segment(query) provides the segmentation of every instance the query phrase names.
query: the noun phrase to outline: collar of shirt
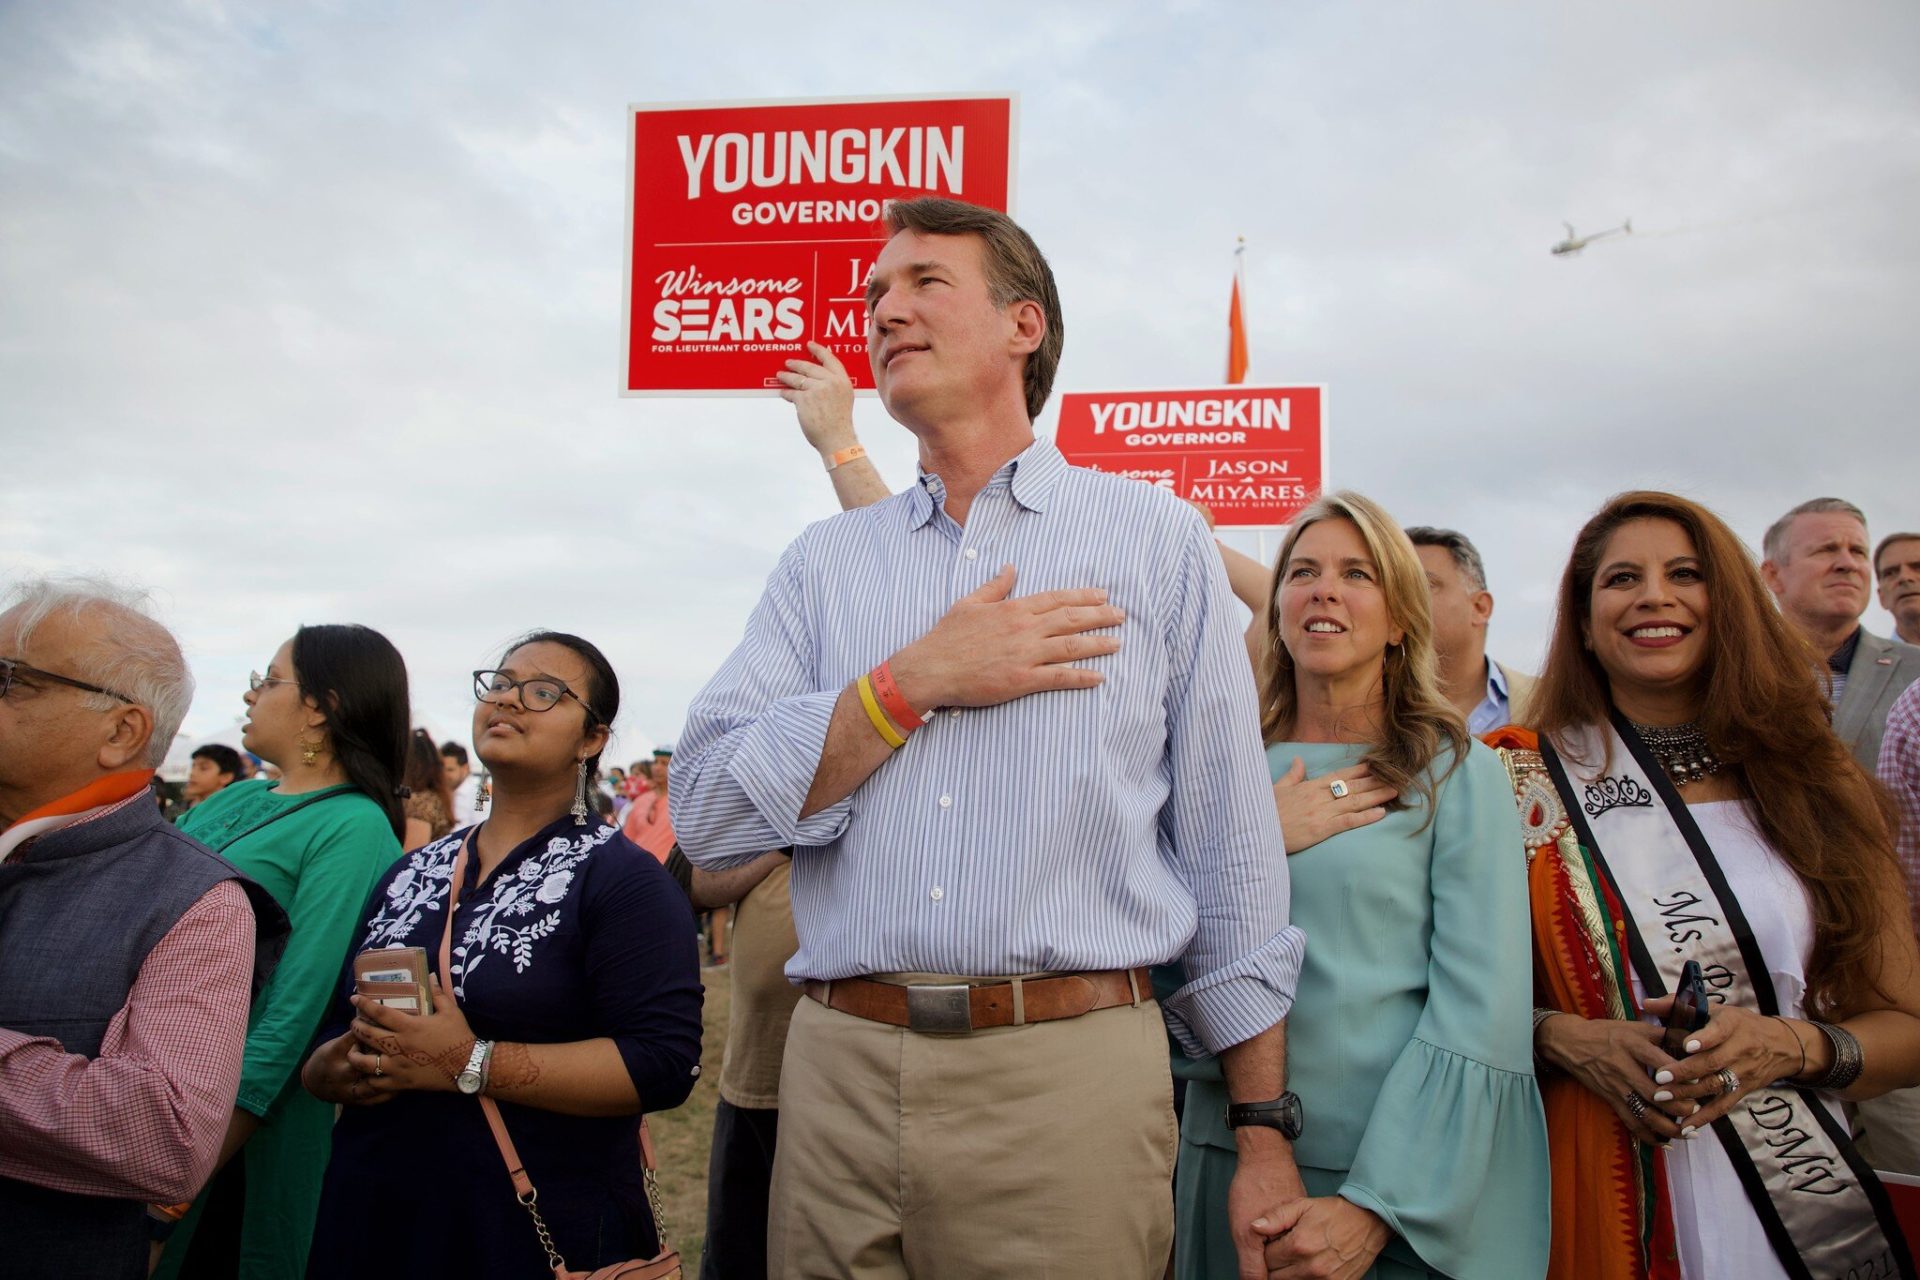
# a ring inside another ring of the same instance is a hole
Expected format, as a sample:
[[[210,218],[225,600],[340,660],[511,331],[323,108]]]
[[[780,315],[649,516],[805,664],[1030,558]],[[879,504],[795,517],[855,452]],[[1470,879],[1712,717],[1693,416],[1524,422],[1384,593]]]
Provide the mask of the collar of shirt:
[[[155,770],[145,769],[128,771],[99,778],[74,792],[36,808],[0,833],[0,862],[9,861],[31,841],[51,831],[96,818],[134,798],[147,789]]]
[[[1051,495],[1068,464],[1050,440],[1036,439],[1032,444],[1001,467],[988,482],[986,489],[1010,485],[1013,497],[1022,507],[1035,512],[1044,512]],[[927,524],[936,512],[944,509],[947,487],[938,475],[921,469],[918,474],[918,484],[909,494],[910,508],[908,527],[916,531]]]
[[[1861,626],[1856,626],[1847,639],[1827,658],[1827,667],[1834,673],[1843,675],[1847,673],[1855,656],[1863,630]]]
[[[1504,675],[1498,663],[1489,657],[1484,659],[1487,670],[1486,688],[1483,698],[1469,718],[1469,730],[1476,735],[1501,727],[1509,721],[1510,696]]]

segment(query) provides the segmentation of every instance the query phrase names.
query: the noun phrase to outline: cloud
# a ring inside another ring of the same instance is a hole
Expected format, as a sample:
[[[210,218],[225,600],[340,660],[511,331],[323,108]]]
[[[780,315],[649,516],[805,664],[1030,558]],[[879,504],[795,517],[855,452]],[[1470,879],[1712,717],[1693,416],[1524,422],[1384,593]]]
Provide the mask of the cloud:
[[[0,578],[47,568],[109,568],[160,588],[202,681],[189,726],[207,732],[233,715],[244,676],[302,621],[360,620],[385,630],[407,654],[421,712],[449,728],[467,721],[467,673],[532,626],[572,628],[604,644],[623,677],[632,740],[675,736],[686,703],[734,641],[780,548],[833,500],[780,402],[617,399],[626,102],[995,89],[1022,93],[1018,208],[1059,271],[1069,332],[1062,387],[1202,384],[1219,377],[1232,241],[1247,235],[1254,376],[1329,384],[1335,482],[1372,492],[1404,519],[1463,527],[1482,543],[1500,603],[1494,649],[1524,663],[1538,656],[1552,584],[1575,527],[1613,489],[1664,484],[1705,499],[1753,540],[1776,512],[1817,491],[1852,495],[1882,528],[1920,524],[1909,467],[1886,465],[1911,451],[1913,299],[1920,290],[1920,11],[1894,2],[1828,12],[1720,3],[1661,12],[1606,6],[1085,5],[797,16],[791,6],[69,5],[0,9],[0,505]],[[867,400],[858,408],[863,435],[896,485],[911,476],[911,442]],[[1632,215],[1637,234],[1564,262],[1546,254],[1566,219],[1587,230]]]

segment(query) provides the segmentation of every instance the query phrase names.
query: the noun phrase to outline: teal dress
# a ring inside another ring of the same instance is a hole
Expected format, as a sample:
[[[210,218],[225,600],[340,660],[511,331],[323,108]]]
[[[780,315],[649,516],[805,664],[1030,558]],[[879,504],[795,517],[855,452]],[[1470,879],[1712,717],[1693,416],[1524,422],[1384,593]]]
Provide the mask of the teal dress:
[[[286,950],[252,1007],[236,1105],[260,1118],[261,1124],[234,1162],[244,1170],[245,1204],[239,1239],[240,1274],[250,1280],[293,1280],[304,1275],[335,1110],[303,1091],[298,1074],[334,994],[334,986],[374,885],[402,852],[400,843],[380,806],[351,786],[282,797],[274,783],[248,780],[217,792],[181,818],[180,828],[215,849],[269,892],[289,915],[291,929]],[[205,1192],[168,1242],[156,1280],[173,1280],[187,1259],[208,1198]]]
[[[1309,1195],[1342,1197],[1377,1214],[1395,1234],[1368,1275],[1385,1280],[1432,1276],[1534,1280],[1546,1273],[1549,1242],[1549,1159],[1543,1110],[1532,1069],[1530,929],[1522,838],[1508,776],[1492,750],[1475,741],[1466,760],[1439,789],[1434,822],[1421,829],[1425,809],[1413,806],[1289,856],[1293,919],[1309,939],[1295,1003],[1286,1024],[1289,1085],[1302,1099],[1306,1124],[1294,1150]],[[1216,1060],[1175,1061],[1175,1072],[1188,1080],[1176,1183],[1176,1277],[1192,1280],[1238,1274],[1224,1206],[1236,1162],[1234,1139],[1223,1121],[1227,1097]],[[1267,752],[1276,779],[1300,756],[1311,779],[1359,761],[1361,745],[1281,743]]]

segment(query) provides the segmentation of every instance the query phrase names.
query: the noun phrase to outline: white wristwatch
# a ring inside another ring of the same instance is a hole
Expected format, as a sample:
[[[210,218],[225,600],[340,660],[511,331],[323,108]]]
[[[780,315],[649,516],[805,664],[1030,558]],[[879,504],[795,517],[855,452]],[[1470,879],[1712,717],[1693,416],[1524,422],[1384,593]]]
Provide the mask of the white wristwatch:
[[[492,1041],[476,1039],[465,1067],[455,1078],[456,1087],[462,1094],[475,1095],[481,1093],[485,1086],[490,1058],[494,1045]]]

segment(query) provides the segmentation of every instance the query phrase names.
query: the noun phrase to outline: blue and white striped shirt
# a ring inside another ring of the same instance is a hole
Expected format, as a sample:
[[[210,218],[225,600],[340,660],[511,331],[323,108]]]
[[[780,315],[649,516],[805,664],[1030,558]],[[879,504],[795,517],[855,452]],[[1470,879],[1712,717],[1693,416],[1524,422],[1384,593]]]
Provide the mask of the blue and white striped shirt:
[[[690,860],[711,868],[739,865],[771,848],[794,846],[792,894],[799,949],[786,971],[795,981],[895,972],[983,975],[1111,969],[1181,960],[1189,980],[1165,1005],[1168,1022],[1189,1053],[1218,1052],[1283,1020],[1291,1004],[1306,940],[1288,921],[1288,871],[1258,727],[1252,675],[1223,568],[1202,520],[1167,491],[1068,465],[1050,441],[1039,440],[1000,470],[972,504],[964,528],[947,515],[937,475],[883,502],[814,524],[783,553],[739,646],[693,703],[672,767],[676,832]],[[1107,677],[1098,688],[1036,693],[999,706],[943,710],[845,800],[800,820],[838,697],[850,682],[928,631],[949,608],[1011,562],[1017,596],[1064,588],[1102,586],[1125,612],[1119,653],[1088,660]]]

